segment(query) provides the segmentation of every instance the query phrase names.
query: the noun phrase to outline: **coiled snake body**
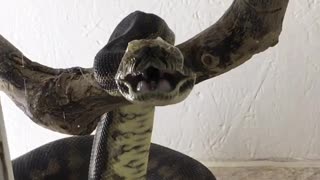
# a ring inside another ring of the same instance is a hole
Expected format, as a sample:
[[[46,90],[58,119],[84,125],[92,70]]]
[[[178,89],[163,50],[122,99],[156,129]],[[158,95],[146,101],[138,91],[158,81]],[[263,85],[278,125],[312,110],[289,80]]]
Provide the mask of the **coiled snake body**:
[[[212,173],[204,166],[192,158],[170,149],[151,143],[151,138],[154,110],[155,106],[167,105],[179,102],[186,98],[194,86],[195,76],[184,64],[184,58],[179,49],[174,46],[174,35],[162,19],[154,15],[136,11],[129,15],[117,26],[108,43],[97,55],[94,62],[94,72],[97,82],[111,95],[124,97],[133,104],[123,107],[119,107],[103,115],[97,129],[95,136],[83,136],[67,138],[47,144],[24,155],[13,161],[15,180],[66,180],[139,179],[158,180],[162,179],[201,180],[214,180]]]

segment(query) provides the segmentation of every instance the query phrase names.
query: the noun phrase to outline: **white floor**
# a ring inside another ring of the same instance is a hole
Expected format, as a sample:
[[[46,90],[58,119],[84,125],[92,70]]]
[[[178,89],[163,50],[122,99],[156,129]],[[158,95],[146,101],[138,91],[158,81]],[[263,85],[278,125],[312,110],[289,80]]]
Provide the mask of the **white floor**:
[[[217,178],[217,180],[320,180],[320,168],[294,168],[272,167],[250,167],[238,168],[228,167],[224,168],[218,167],[220,168],[211,168],[212,172],[214,172],[214,173]]]

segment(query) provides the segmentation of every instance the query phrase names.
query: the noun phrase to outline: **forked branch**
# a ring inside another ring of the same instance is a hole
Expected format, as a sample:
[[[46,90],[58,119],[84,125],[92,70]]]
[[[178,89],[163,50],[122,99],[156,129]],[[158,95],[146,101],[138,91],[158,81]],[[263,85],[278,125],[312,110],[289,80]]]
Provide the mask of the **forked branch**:
[[[118,106],[128,104],[123,98],[118,98],[110,96],[95,82],[92,69],[85,69],[80,67],[65,69],[53,69],[31,61],[4,38],[0,35],[0,89],[6,93],[15,103],[21,109],[36,123],[49,129],[64,133],[73,134],[86,134],[90,133],[94,130],[98,120],[102,114]],[[231,6],[219,21],[193,38],[177,46],[182,51],[185,56],[186,64],[197,73],[197,83],[201,82],[226,72],[238,66],[251,58],[253,55],[263,51],[272,46],[277,44],[288,2],[288,0],[235,0]]]
[[[253,55],[261,52],[277,44],[282,29],[282,25],[288,2],[288,0],[235,0],[231,6],[218,22],[186,42],[183,43],[177,46],[184,54],[187,65],[191,67],[197,74],[197,83],[201,82],[226,72],[240,65],[250,59]]]

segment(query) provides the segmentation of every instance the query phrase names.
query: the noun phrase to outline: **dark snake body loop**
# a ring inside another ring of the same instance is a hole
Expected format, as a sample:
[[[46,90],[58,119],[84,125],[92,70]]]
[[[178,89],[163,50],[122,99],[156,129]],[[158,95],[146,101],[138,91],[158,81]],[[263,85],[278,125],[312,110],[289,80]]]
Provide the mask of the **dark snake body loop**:
[[[91,149],[93,142],[93,136],[83,136],[79,137],[74,137],[66,138],[49,143],[38,148],[14,160],[13,161],[13,167],[15,180],[88,180],[88,173]],[[211,172],[207,168],[197,161],[183,154],[168,148],[153,143],[150,148],[149,162],[147,179],[150,180],[216,180],[215,179]]]

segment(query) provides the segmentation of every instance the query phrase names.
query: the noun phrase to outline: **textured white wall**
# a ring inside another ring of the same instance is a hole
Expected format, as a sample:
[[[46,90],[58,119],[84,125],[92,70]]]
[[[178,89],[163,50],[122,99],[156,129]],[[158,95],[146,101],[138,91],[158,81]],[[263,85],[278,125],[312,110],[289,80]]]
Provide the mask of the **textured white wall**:
[[[198,85],[188,99],[182,103],[172,106],[157,109],[153,141],[165,145],[183,152],[203,161],[246,160],[264,159],[268,158],[277,159],[290,159],[315,160],[320,159],[320,94],[320,15],[319,11],[320,1],[314,0],[290,0],[290,3],[279,45],[255,57],[247,63],[228,73]],[[128,14],[137,9],[154,13],[164,18],[177,35],[177,43],[183,42],[216,21],[231,4],[231,0],[203,0],[199,1],[189,0],[137,0],[133,1],[125,0],[96,1],[88,0],[14,0],[8,1],[0,0],[0,33],[7,38],[32,59],[43,64],[54,67],[67,67],[76,66],[91,67],[95,53],[104,45],[117,23]],[[12,156],[15,157],[40,145],[64,136],[46,130],[33,124],[6,96],[3,100],[4,112]]]

